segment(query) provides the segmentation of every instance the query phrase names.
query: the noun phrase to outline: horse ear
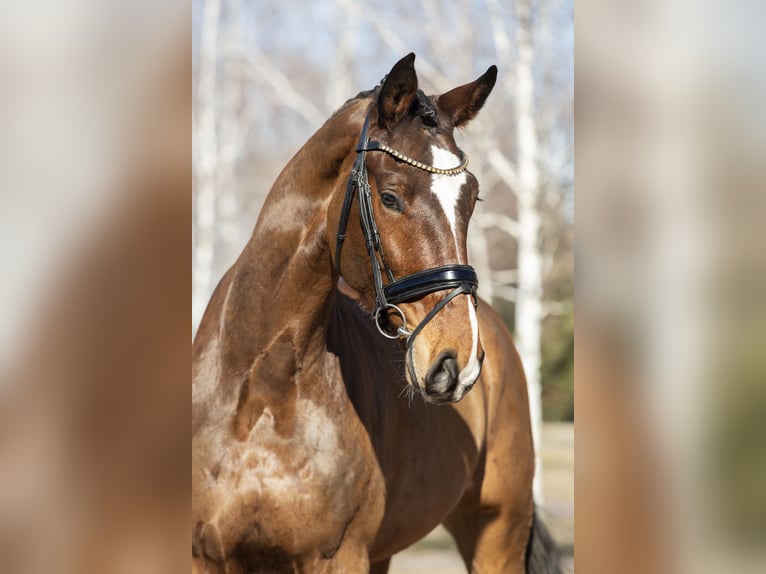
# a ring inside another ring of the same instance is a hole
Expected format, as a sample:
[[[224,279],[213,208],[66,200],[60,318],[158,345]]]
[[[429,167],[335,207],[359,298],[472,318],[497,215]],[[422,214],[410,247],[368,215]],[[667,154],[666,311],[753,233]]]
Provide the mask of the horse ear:
[[[410,53],[395,64],[384,81],[378,100],[378,121],[380,126],[389,130],[393,128],[410,107],[417,92],[418,82],[414,67],[415,53]]]
[[[453,126],[458,127],[465,124],[474,118],[483,106],[495,84],[497,76],[497,67],[493,64],[482,76],[475,81],[458,87],[437,97],[436,101],[438,108],[451,119]]]

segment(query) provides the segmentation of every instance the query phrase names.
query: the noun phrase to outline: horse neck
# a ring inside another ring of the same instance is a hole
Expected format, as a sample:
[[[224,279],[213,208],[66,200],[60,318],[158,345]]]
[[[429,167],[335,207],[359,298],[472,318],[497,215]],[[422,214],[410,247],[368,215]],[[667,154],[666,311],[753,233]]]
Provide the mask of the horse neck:
[[[227,355],[242,368],[248,367],[255,356],[267,350],[277,339],[290,340],[297,356],[302,358],[309,354],[323,353],[326,349],[325,332],[337,277],[330,254],[327,225],[327,209],[334,193],[343,186],[363,118],[364,106],[352,105],[341,110],[316,132],[281,172],[270,192],[262,209],[251,239],[235,265],[234,274],[225,298],[222,320],[228,333],[224,335],[226,342],[235,341]]]

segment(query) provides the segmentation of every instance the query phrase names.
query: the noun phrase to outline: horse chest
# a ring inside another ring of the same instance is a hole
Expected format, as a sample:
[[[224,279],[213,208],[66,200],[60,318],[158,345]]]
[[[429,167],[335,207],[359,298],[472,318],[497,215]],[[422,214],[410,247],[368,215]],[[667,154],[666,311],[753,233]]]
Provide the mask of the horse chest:
[[[299,400],[294,413],[293,433],[285,435],[277,431],[274,414],[266,407],[253,429],[250,440],[243,457],[241,484],[259,491],[261,495],[275,498],[305,496],[333,481],[343,472],[337,454],[340,430],[327,411],[307,400]]]
[[[349,524],[359,512],[368,513],[378,498],[382,500],[382,481],[371,449],[360,448],[349,431],[349,409],[340,403],[320,404],[308,398],[298,398],[290,412],[294,419],[288,426],[292,432],[284,433],[284,421],[279,422],[280,413],[265,407],[246,440],[229,450],[228,476],[221,476],[229,501],[227,514],[248,516],[248,542],[253,545],[280,547],[290,554],[299,555],[315,549],[329,553],[340,544]]]

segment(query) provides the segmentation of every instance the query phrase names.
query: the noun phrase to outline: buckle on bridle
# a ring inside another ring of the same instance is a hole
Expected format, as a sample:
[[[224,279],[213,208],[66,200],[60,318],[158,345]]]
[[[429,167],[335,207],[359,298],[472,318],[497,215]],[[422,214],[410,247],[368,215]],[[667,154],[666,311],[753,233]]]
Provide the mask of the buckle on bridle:
[[[402,310],[396,304],[387,303],[382,306],[378,306],[374,314],[374,322],[379,332],[384,336],[389,339],[395,340],[401,338],[410,338],[411,332],[406,327],[406,318]],[[381,317],[385,317],[385,321],[390,322],[390,316],[388,312],[391,308],[401,319],[402,325],[396,328],[396,330],[393,334],[388,331],[385,326],[381,324]],[[381,311],[385,311],[385,314],[381,316]]]

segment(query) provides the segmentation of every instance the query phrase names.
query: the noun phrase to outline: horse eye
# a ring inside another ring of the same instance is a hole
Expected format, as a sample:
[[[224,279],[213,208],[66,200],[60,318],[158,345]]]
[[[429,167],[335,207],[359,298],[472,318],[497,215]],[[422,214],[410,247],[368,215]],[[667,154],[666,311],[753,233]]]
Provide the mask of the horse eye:
[[[398,197],[392,193],[386,192],[382,192],[380,195],[382,203],[386,208],[402,212],[402,207]]]

